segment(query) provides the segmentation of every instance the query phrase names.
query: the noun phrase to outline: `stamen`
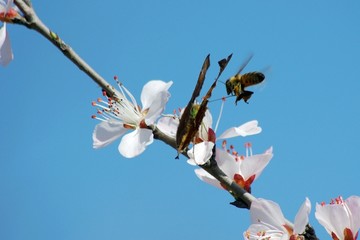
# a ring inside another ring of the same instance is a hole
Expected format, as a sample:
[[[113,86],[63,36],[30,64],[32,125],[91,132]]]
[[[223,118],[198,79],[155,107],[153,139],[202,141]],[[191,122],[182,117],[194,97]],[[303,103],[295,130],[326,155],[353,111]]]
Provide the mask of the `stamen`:
[[[246,142],[248,143],[245,143],[246,153],[246,157],[250,156],[249,155],[249,152],[251,157],[253,155],[252,150],[252,144],[250,142]]]
[[[101,121],[108,121],[105,119],[100,118],[95,115],[92,115],[91,118],[94,119]]]
[[[125,93],[130,97],[131,101],[132,102],[134,107],[138,107],[138,109],[136,110],[141,111],[141,110],[138,106],[136,99],[134,97],[130,92],[130,91],[127,90],[123,84],[118,81],[117,80],[118,84],[118,85],[125,99],[127,100]]]

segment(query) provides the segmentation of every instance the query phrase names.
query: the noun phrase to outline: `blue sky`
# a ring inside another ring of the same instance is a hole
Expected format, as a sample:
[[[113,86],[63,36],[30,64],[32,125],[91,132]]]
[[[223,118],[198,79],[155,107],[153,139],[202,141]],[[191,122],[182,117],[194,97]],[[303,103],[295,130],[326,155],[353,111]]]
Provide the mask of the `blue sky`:
[[[205,56],[210,52],[212,63],[204,89],[208,87],[217,73],[217,61],[233,52],[233,57],[222,77],[222,81],[233,74],[251,52],[255,55],[244,71],[267,70],[265,83],[253,89],[255,93],[247,105],[242,102],[235,106],[232,99],[227,100],[218,132],[256,118],[263,129],[263,133],[245,139],[239,138],[231,141],[241,152],[245,141],[252,141],[254,153],[261,153],[270,146],[274,146],[274,157],[252,188],[255,196],[273,200],[280,204],[286,217],[292,221],[305,197],[309,197],[313,206],[310,221],[321,240],[330,238],[314,217],[315,203],[340,196],[360,195],[358,175],[359,169],[360,97],[359,93],[360,81],[358,74],[360,50],[359,43],[360,3],[356,1],[217,1],[106,1],[39,1],[34,0],[33,4],[40,18],[110,83],[116,74],[138,99],[143,85],[151,79],[172,80],[175,84],[169,89],[172,95],[165,112],[185,106],[190,96]],[[141,155],[134,159],[125,159],[117,151],[118,142],[98,151],[92,148],[92,131],[98,122],[89,117],[96,112],[90,102],[101,95],[101,89],[41,36],[20,26],[7,25],[16,59],[8,67],[0,69],[2,115],[0,122],[0,239],[14,240],[31,239],[86,239],[90,240],[103,239],[242,239],[242,233],[250,223],[248,211],[235,208],[228,203],[232,201],[230,194],[199,181],[185,159],[175,160],[176,152],[161,142],[155,142]],[[224,85],[219,84],[213,93],[213,98],[220,98],[226,94]],[[209,105],[215,119],[220,107],[220,102],[214,102]]]

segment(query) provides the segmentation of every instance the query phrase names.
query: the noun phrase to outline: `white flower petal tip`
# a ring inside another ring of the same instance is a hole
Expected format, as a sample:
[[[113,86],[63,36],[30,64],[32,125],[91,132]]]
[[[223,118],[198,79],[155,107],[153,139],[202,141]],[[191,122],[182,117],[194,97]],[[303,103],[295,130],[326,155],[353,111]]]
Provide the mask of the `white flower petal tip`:
[[[145,151],[146,147],[152,143],[153,141],[153,135],[151,130],[147,129],[135,129],[137,130],[131,132],[127,134],[122,138],[120,143],[118,149],[121,155],[127,158],[133,158],[139,155],[143,152]]]
[[[212,142],[205,141],[194,145],[194,147],[187,152],[191,160],[188,160],[188,163],[192,165],[193,165],[194,162],[197,165],[202,165],[208,162],[212,155],[212,150],[215,144]]]
[[[6,23],[4,23],[4,24],[0,29],[0,63],[2,66],[6,66],[12,61],[14,57],[13,54],[9,37],[7,33],[6,27]]]
[[[211,175],[204,170],[200,168],[196,169],[194,171],[196,175],[200,180],[205,182],[218,188],[223,189],[221,185],[220,186],[220,182]]]
[[[236,137],[240,136],[244,137],[257,134],[261,132],[262,131],[261,127],[258,126],[258,121],[256,120],[252,120],[238,127],[233,127],[227,130],[218,137],[217,139],[224,139]]]
[[[144,85],[141,95],[141,100],[143,109],[148,109],[148,113],[145,119],[147,125],[153,124],[163,111],[164,111],[166,103],[167,103],[170,97],[169,89],[173,82],[171,81],[166,83],[166,82],[159,80],[152,80]]]
[[[271,146],[268,150],[266,150],[264,154],[259,154],[253,155],[246,157],[242,160],[242,164],[240,166],[241,175],[246,179],[250,178],[251,176],[255,175],[255,179],[254,180],[258,179],[262,172],[269,163],[273,156],[272,150]]]
[[[179,123],[179,119],[175,117],[169,116],[164,116],[166,117],[161,117],[156,124],[158,129],[165,134],[169,136],[174,138],[176,137],[176,133]]]
[[[273,147],[272,146],[266,150],[265,153],[266,154],[273,154]]]
[[[97,149],[98,148],[104,147],[108,145],[123,135],[123,134],[128,130],[124,128],[122,123],[118,122],[102,122],[98,124],[97,124],[94,130],[92,138],[93,138],[93,148]]]
[[[294,231],[296,234],[300,234],[304,233],[306,226],[309,222],[309,216],[311,209],[311,203],[307,196],[304,202],[300,208],[296,216],[295,215],[294,226]]]

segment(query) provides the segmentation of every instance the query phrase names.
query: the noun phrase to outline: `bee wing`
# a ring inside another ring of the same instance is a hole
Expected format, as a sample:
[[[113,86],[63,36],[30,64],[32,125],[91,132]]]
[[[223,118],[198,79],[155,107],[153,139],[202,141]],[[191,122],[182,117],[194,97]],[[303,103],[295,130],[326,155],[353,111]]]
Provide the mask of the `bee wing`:
[[[246,59],[242,65],[240,67],[237,73],[236,74],[236,75],[241,73],[241,72],[246,66],[252,58],[253,56],[253,54],[250,54]]]

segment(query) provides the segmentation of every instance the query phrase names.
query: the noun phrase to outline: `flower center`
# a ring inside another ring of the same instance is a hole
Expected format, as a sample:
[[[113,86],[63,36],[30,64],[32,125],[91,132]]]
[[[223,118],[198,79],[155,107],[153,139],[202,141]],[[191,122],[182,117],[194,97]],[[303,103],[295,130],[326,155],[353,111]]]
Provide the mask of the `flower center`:
[[[124,127],[128,128],[145,127],[144,124],[146,125],[144,119],[148,112],[148,109],[142,110],[137,104],[135,99],[131,93],[118,81],[117,77],[114,77],[115,81],[116,81],[120,91],[114,91],[113,97],[108,97],[105,91],[103,91],[103,96],[107,99],[98,98],[96,102],[94,100],[92,103],[93,106],[97,107],[97,115],[93,115],[92,118],[108,122],[115,121],[119,121],[124,123]]]
[[[244,160],[245,158],[253,155],[252,150],[252,144],[249,142],[248,142],[244,144],[246,151],[246,155],[238,155],[240,154],[236,151],[234,146],[232,145],[229,146],[229,148],[227,148],[227,142],[225,139],[222,143],[222,146],[223,150],[234,156],[236,162],[237,161]]]

